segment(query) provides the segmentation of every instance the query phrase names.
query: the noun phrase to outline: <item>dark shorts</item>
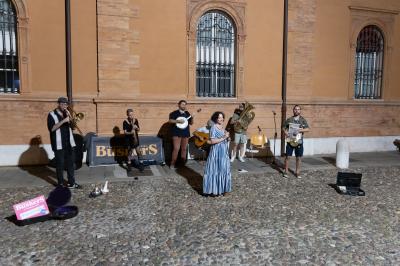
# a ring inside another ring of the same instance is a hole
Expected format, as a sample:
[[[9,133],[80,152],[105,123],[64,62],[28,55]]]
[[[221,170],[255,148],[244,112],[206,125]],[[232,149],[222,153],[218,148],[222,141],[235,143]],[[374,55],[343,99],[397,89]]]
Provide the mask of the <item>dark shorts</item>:
[[[291,156],[293,155],[293,151],[295,152],[295,156],[298,157],[302,157],[303,155],[303,150],[304,152],[303,145],[303,144],[298,145],[297,147],[292,147],[288,142],[286,145],[286,156]]]

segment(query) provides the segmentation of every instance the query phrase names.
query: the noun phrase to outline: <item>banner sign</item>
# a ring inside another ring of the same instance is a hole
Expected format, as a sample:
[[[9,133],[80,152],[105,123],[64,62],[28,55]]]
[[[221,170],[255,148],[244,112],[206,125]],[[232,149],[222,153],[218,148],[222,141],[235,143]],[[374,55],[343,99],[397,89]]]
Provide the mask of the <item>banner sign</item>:
[[[107,137],[99,137],[95,136],[91,138],[90,148],[88,156],[89,156],[89,166],[93,166],[117,164],[126,162],[128,154],[128,146],[124,135],[117,135],[119,136]],[[140,144],[138,148],[139,152],[139,160],[146,164],[160,164],[164,163],[164,157],[162,139],[155,136],[145,136],[139,136],[139,142]],[[136,151],[133,152],[136,156]]]
[[[18,220],[24,220],[30,218],[38,217],[43,216],[49,214],[49,210],[45,199],[43,195],[40,196],[30,200],[26,201],[13,205],[13,208],[15,212],[16,216]]]

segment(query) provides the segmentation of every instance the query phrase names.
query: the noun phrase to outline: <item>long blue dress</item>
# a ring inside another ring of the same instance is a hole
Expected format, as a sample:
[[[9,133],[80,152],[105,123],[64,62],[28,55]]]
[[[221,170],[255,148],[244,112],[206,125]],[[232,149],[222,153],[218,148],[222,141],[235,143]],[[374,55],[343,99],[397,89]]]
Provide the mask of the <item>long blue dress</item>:
[[[231,192],[231,178],[230,161],[228,153],[229,146],[229,142],[225,140],[219,143],[211,145],[211,146],[204,172],[203,185],[203,194],[209,194],[218,195],[222,194],[226,192]],[[210,130],[210,139],[217,138],[222,138],[224,135],[224,130],[219,130],[214,124]]]

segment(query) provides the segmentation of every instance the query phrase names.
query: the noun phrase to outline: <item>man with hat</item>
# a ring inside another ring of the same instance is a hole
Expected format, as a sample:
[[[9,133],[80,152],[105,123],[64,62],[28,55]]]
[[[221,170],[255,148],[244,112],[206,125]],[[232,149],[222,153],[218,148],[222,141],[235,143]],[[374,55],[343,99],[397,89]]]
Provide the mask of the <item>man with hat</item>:
[[[67,109],[68,105],[68,99],[64,97],[60,97],[57,102],[58,102],[57,108],[52,111],[48,113],[47,123],[48,129],[50,133],[50,137],[52,149],[54,153],[56,161],[56,173],[58,181],[58,186],[63,186],[64,179],[62,175],[66,165],[67,172],[68,182],[68,188],[80,188],[82,187],[75,182],[74,173],[74,156],[73,149],[76,145],[74,139],[71,127],[71,115]]]

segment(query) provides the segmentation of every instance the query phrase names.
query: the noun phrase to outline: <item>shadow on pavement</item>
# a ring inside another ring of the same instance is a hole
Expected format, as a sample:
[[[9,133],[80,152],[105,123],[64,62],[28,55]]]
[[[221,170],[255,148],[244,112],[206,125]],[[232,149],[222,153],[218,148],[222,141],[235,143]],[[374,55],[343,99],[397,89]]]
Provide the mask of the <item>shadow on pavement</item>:
[[[197,172],[185,166],[184,167],[178,168],[176,171],[176,173],[180,175],[186,179],[188,183],[198,194],[202,195],[202,191],[203,179],[202,175],[201,175]]]
[[[25,171],[31,175],[35,176],[53,185],[57,185],[55,171],[51,170],[47,165],[49,161],[48,159],[48,155],[46,151],[42,146],[43,145],[42,140],[40,135],[37,135],[30,140],[30,146],[27,150],[22,153],[20,157],[18,162],[19,168]]]

